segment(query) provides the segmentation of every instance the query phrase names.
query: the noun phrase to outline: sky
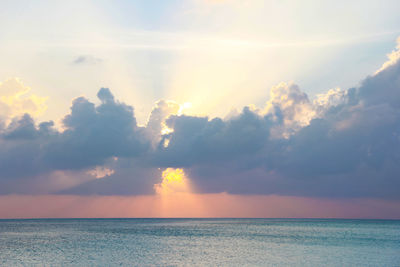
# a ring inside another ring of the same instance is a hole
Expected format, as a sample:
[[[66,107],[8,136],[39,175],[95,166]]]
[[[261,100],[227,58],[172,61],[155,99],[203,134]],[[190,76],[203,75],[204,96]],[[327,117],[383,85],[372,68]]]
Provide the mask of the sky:
[[[398,1],[295,1],[197,0],[177,1],[4,1],[0,6],[0,218],[79,217],[251,217],[400,218],[400,22]]]

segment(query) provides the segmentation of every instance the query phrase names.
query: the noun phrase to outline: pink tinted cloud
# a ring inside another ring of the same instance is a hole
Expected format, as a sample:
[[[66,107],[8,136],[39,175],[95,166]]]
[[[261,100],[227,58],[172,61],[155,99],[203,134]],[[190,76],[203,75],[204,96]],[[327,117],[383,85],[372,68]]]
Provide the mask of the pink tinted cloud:
[[[326,199],[278,196],[271,195],[267,196],[255,196],[233,195],[224,193],[218,194],[193,194],[183,193],[165,197],[157,196],[84,196],[62,195],[8,195],[0,196],[0,218],[82,218],[149,217],[255,217],[278,218],[375,218],[400,219],[400,201],[392,201],[372,199]]]

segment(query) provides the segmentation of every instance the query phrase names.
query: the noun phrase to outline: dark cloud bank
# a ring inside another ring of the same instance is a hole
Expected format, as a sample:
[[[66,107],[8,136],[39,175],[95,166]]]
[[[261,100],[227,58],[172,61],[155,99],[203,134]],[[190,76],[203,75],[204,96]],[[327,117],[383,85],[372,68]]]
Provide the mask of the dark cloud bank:
[[[107,178],[86,180],[80,184],[51,193],[86,194],[147,194],[153,192],[153,184],[159,182],[161,170],[168,167],[179,167],[184,169],[199,192],[225,192],[241,194],[273,194],[303,196],[400,198],[400,60],[362,81],[360,86],[343,91],[332,90],[312,102],[295,84],[281,84],[273,89],[265,111],[256,110],[246,107],[238,114],[227,119],[169,115],[166,103],[161,100],[154,109],[146,127],[137,126],[132,107],[115,100],[109,89],[103,88],[97,94],[102,103],[96,106],[84,97],[74,99],[70,113],[63,118],[64,131],[55,130],[52,122],[37,123],[28,115],[15,119],[6,127],[1,128],[0,175],[0,193],[31,193],[35,191],[24,185],[33,180],[43,183],[39,187],[46,188],[45,178],[57,171],[72,172],[74,176],[88,177],[87,172],[98,165],[115,171]],[[167,135],[158,134],[164,121],[174,131]]]

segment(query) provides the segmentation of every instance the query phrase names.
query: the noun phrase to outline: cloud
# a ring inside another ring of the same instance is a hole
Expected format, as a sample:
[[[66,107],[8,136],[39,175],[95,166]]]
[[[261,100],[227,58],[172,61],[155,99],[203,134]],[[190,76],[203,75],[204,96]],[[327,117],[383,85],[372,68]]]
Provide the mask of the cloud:
[[[382,71],[391,66],[396,64],[400,58],[400,37],[398,37],[397,40],[397,45],[395,50],[394,50],[389,54],[388,55],[388,61],[386,61],[376,73],[376,74]]]
[[[98,94],[101,104],[96,106],[82,96],[74,100],[71,107],[71,113],[63,118],[64,131],[60,132],[53,127],[53,122],[43,122],[37,125],[29,114],[14,118],[11,123],[0,132],[2,148],[0,155],[0,180],[14,179],[38,175],[60,170],[83,170],[102,165],[112,157],[136,157],[147,151],[149,145],[142,128],[137,126],[133,113],[133,108],[117,101],[108,89],[102,88]]]
[[[200,192],[225,192],[243,194],[273,194],[327,197],[359,197],[364,196],[388,198],[399,198],[400,168],[397,163],[400,162],[400,104],[400,62],[396,61],[385,69],[363,80],[359,87],[346,90],[334,89],[319,95],[313,102],[294,84],[280,84],[271,89],[271,98],[267,103],[263,118],[257,110],[245,109],[238,117],[225,121],[216,119],[175,117],[169,119],[173,131],[169,137],[170,143],[159,154],[169,166],[184,167]],[[227,126],[236,122],[238,126],[233,129]],[[251,123],[258,120],[259,124]],[[238,121],[239,117],[246,118]]]
[[[206,117],[180,116],[172,116],[167,119],[167,126],[173,129],[172,133],[168,135],[164,135],[162,142],[168,139],[168,146],[160,146],[156,154],[156,161],[165,166],[173,166],[177,167],[184,166],[189,166],[197,163],[212,162],[216,160],[223,161],[249,154],[255,153],[260,150],[267,141],[269,136],[269,120],[253,112],[247,107],[238,115],[233,117],[227,121],[217,118],[210,120]]]
[[[308,125],[312,118],[315,117],[315,112],[311,103],[308,98],[307,94],[301,91],[299,87],[295,84],[280,83],[276,86],[272,87],[270,91],[270,99],[266,104],[265,112],[274,118],[274,119],[280,126],[273,129],[274,136],[279,137],[288,137],[295,132],[303,127]]]
[[[157,101],[145,126],[137,125],[132,107],[116,100],[108,88],[101,88],[97,95],[101,103],[97,106],[84,97],[73,99],[70,113],[63,118],[64,131],[55,130],[51,121],[37,124],[30,114],[14,117],[9,124],[1,128],[0,175],[0,185],[8,185],[0,193],[13,193],[30,181],[59,172],[73,172],[83,181],[53,192],[84,195],[90,194],[121,195],[154,193],[154,185],[162,183],[161,173],[169,168],[183,168],[194,191],[200,193],[267,194],[313,197],[350,197],[399,198],[400,194],[400,79],[400,61],[397,59],[380,71],[364,79],[358,87],[345,90],[332,89],[311,99],[295,83],[281,83],[271,89],[270,96],[264,107],[256,108],[250,106],[224,119],[182,115],[179,110],[183,107],[172,101]],[[95,179],[104,175],[104,179]]]
[[[80,195],[138,195],[153,194],[154,192],[153,188],[155,184],[159,182],[161,178],[161,170],[145,163],[139,158],[119,158],[116,162],[115,160],[107,161],[102,168],[113,170],[113,173],[100,179],[94,178],[62,190],[56,191],[57,194]]]
[[[179,104],[175,102],[171,101],[159,100],[161,101],[156,102],[155,106],[151,112],[151,113],[146,126],[146,130],[151,140],[152,140],[153,146],[156,146],[160,142],[162,138],[162,134],[163,130],[167,129],[167,125],[166,125],[165,121],[170,115],[174,115],[178,114],[181,108]]]
[[[83,97],[79,97],[73,101],[70,114],[64,117],[63,122],[65,128],[64,132],[58,134],[56,138],[47,144],[45,159],[52,167],[60,169],[78,169],[96,165],[101,165],[108,159],[112,157],[134,157],[139,155],[148,148],[148,143],[144,136],[143,129],[137,126],[136,120],[133,114],[133,108],[115,100],[108,88],[101,88],[98,94],[98,98],[102,101],[100,105],[96,106]]]
[[[86,64],[92,65],[101,63],[103,60],[99,58],[89,55],[82,55],[80,56],[79,56],[73,60],[73,64],[79,65]]]
[[[102,166],[97,166],[93,169],[88,171],[87,173],[93,176],[98,179],[110,176],[116,172],[112,169],[107,168]]]
[[[20,79],[16,78],[12,78],[7,80],[0,84],[0,122],[3,121],[3,123],[9,123],[11,119],[16,116],[20,116],[26,113],[34,117],[37,117],[41,115],[46,111],[47,107],[46,102],[48,97],[41,97],[31,93],[30,94],[31,88],[24,85]]]

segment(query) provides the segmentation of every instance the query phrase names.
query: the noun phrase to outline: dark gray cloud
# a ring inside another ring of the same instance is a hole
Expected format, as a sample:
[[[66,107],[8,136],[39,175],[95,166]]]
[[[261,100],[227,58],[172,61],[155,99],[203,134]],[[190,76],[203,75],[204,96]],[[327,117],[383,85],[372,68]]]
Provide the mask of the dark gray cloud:
[[[206,118],[172,117],[167,121],[174,131],[169,137],[170,141],[167,149],[161,146],[157,156],[162,158],[161,162],[170,166],[185,167],[201,192],[225,192],[245,194],[275,194],[309,196],[350,197],[384,197],[395,198],[400,197],[400,65],[399,62],[372,76],[368,77],[362,82],[360,87],[337,93],[341,100],[334,105],[328,103],[321,111],[321,106],[310,108],[311,104],[305,94],[298,92],[298,87],[288,86],[282,98],[282,90],[278,89],[278,96],[272,101],[271,112],[263,117],[246,108],[238,117],[225,121],[215,119],[209,122]],[[307,126],[300,127],[291,123],[298,114],[302,115],[304,108],[316,113]],[[290,133],[289,138],[273,138],[267,134],[276,131]],[[275,100],[280,98],[284,99],[284,103]]]
[[[161,170],[168,167],[184,168],[198,192],[225,192],[241,194],[274,194],[303,196],[400,198],[400,60],[362,81],[359,87],[346,90],[331,90],[312,101],[295,84],[280,84],[271,90],[271,97],[264,109],[258,110],[247,107],[237,114],[226,119],[176,115],[179,107],[172,102],[160,101],[153,110],[146,127],[138,127],[132,107],[117,101],[108,89],[102,88],[98,94],[101,104],[97,106],[85,98],[79,97],[73,101],[70,114],[63,118],[64,131],[55,130],[52,122],[44,122],[38,125],[29,115],[13,119],[9,126],[2,126],[0,142],[0,184],[8,184],[0,193],[10,193],[18,191],[18,186],[9,186],[15,181],[14,185],[59,171],[72,171],[82,176],[82,183],[56,191],[71,194],[145,194],[153,192],[153,185],[159,181]],[[101,179],[88,179],[89,172],[99,166],[110,171]],[[160,130],[166,126],[174,130],[170,133],[162,135]]]
[[[55,139],[47,144],[46,149],[45,161],[54,168],[61,169],[76,169],[103,164],[109,157],[135,157],[143,153],[148,149],[149,145],[143,134],[143,129],[138,127],[133,112],[133,108],[122,103],[116,102],[109,89],[103,88],[99,91],[98,96],[102,103],[97,107],[86,99],[82,97],[75,99],[71,108],[71,113],[64,118],[63,122],[67,129]]]
[[[167,119],[167,125],[175,130],[173,133],[164,137],[155,153],[155,161],[165,167],[171,166],[178,167],[184,167],[207,162],[218,162],[227,161],[233,158],[239,158],[245,155],[254,154],[261,150],[268,140],[269,136],[269,128],[271,124],[268,118],[260,116],[250,110],[246,106],[240,114],[226,121],[219,118],[209,120],[205,117],[176,116],[172,116]],[[168,142],[167,148],[162,144]]]
[[[0,164],[1,168],[0,179],[16,179],[56,170],[83,170],[90,167],[104,164],[110,157],[136,157],[145,153],[149,149],[149,144],[143,133],[143,129],[138,127],[133,114],[133,108],[115,100],[108,88],[102,88],[98,94],[101,104],[97,107],[82,96],[72,102],[71,113],[64,117],[63,122],[65,129],[62,133],[54,129],[52,122],[46,122],[36,125],[31,117],[27,114],[20,118],[15,118],[1,133],[2,150],[0,154]]]
[[[150,166],[144,166],[142,161],[139,159],[121,158],[116,161],[113,160],[106,163],[105,166],[116,171],[110,176],[97,179],[92,179],[89,181],[70,188],[64,189],[57,192],[59,194],[69,194],[86,195],[90,194],[105,195],[127,195],[154,194],[153,185],[159,182],[161,175],[161,169]]]

